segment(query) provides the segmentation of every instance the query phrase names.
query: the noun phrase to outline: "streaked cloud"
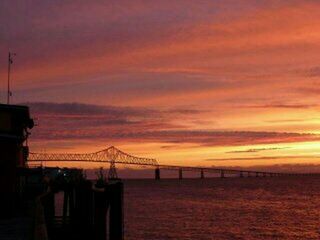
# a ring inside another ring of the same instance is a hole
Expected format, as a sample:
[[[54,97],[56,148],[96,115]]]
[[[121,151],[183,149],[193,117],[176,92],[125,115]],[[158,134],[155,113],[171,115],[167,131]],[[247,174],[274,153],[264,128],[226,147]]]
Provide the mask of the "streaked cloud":
[[[278,172],[285,173],[283,172],[294,173],[319,173],[320,171],[320,165],[318,164],[306,164],[303,163],[299,164],[280,164],[264,165],[260,165],[248,166],[244,168],[241,166],[231,166],[227,168],[234,169],[239,169],[255,171],[265,171]],[[212,166],[218,168],[223,168],[223,166],[216,165]]]
[[[225,152],[228,153],[253,153],[265,151],[272,151],[277,150],[288,149],[288,147],[281,147],[283,148],[276,147],[273,147],[269,148],[253,148],[245,150],[238,150]]]
[[[319,107],[319,105],[313,104],[308,104],[310,105],[304,104],[288,104],[274,103],[270,103],[272,104],[258,105],[254,105],[244,106],[242,107],[253,108],[276,108],[293,109],[305,109],[315,107]]]
[[[218,158],[206,159],[206,161],[214,161],[218,162],[231,161],[263,161],[267,160],[274,163],[275,162],[280,161],[286,159],[288,159],[303,160],[301,161],[313,159],[318,160],[320,159],[320,155],[318,156],[312,156],[308,155],[302,156],[292,156],[288,155],[290,156],[273,156],[251,157],[246,157],[228,158]]]

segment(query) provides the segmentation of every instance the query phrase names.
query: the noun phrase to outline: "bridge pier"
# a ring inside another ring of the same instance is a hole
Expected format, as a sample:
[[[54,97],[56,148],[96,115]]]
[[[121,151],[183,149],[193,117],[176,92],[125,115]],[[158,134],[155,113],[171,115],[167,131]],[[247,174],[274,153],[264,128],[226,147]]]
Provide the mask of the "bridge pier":
[[[240,178],[241,178],[245,177],[243,175],[243,171],[240,171]]]
[[[155,180],[160,180],[160,168],[156,168],[155,171]]]
[[[110,180],[114,180],[118,179],[116,168],[115,164],[115,160],[113,158],[110,163],[110,166],[108,174],[108,179]]]
[[[221,170],[220,175],[221,178],[224,178],[225,176],[224,170]]]
[[[200,178],[203,179],[205,178],[204,174],[204,170],[202,168],[200,174],[201,174]]]
[[[256,173],[256,177],[259,177],[259,173],[257,171]]]
[[[181,168],[179,168],[179,179],[183,179],[183,173]]]

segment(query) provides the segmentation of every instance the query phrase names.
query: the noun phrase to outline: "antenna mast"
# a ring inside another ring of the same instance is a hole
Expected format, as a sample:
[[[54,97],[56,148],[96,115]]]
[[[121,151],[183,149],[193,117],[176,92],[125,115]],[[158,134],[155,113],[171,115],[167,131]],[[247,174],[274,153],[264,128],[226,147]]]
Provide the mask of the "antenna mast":
[[[7,104],[11,103],[10,102],[10,98],[12,95],[12,93],[10,89],[10,76],[11,66],[13,62],[13,58],[11,58],[17,54],[9,52],[8,57],[8,75],[7,90]]]

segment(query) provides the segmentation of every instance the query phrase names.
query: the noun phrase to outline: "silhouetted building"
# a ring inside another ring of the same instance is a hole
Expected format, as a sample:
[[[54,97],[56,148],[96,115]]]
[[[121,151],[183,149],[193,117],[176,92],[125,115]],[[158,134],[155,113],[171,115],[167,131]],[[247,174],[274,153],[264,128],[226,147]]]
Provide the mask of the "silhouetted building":
[[[17,170],[19,166],[24,168],[28,153],[28,148],[24,144],[28,137],[28,129],[31,129],[34,125],[33,121],[30,117],[29,110],[27,106],[10,105],[0,104],[0,197],[0,210],[1,214],[0,217],[9,217],[13,214],[15,201],[17,194],[17,188],[19,180],[17,176]]]

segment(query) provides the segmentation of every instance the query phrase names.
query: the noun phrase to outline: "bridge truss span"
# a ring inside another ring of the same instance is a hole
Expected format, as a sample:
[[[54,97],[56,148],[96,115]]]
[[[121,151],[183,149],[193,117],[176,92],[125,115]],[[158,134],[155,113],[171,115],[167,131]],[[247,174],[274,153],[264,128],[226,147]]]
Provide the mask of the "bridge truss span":
[[[141,165],[158,166],[158,162],[155,159],[138,157],[125,153],[113,146],[103,150],[92,153],[79,154],[67,153],[63,154],[51,153],[35,153],[31,152],[28,158],[28,162],[43,162],[41,161],[50,162],[73,162],[71,161],[80,162],[105,162],[110,163],[112,162],[117,163],[128,164]]]

